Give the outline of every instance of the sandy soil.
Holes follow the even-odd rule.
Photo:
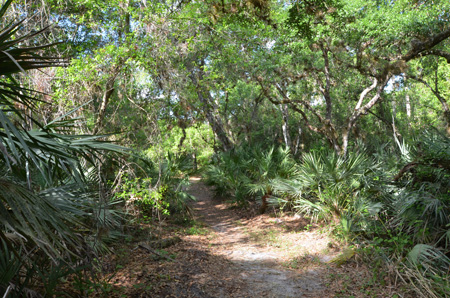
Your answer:
[[[237,269],[235,279],[243,283],[246,291],[245,296],[252,297],[320,297],[320,293],[325,286],[324,281],[328,271],[322,266],[309,266],[303,270],[290,270],[286,268],[287,261],[294,257],[301,257],[309,255],[324,259],[330,256],[320,254],[319,251],[327,251],[327,245],[331,240],[324,236],[313,240],[309,237],[311,233],[300,234],[292,233],[285,243],[277,230],[286,228],[288,223],[294,230],[306,226],[301,218],[275,218],[263,215],[247,220],[241,218],[232,210],[228,209],[226,204],[214,199],[209,189],[200,182],[194,182],[190,192],[197,197],[197,202],[193,204],[197,219],[204,222],[214,230],[216,235],[211,241],[212,252],[231,261],[231,265]],[[291,247],[295,244],[299,247]]]
[[[164,237],[180,237],[182,241],[162,250],[155,250],[157,254],[142,248],[139,243],[156,239],[154,227],[143,228],[138,242],[134,240],[127,245],[116,248],[116,252],[105,261],[104,288],[95,296],[118,297],[194,297],[198,298],[263,297],[391,297],[398,294],[398,288],[391,284],[392,279],[386,274],[374,280],[373,271],[356,257],[339,267],[327,263],[342,251],[342,247],[325,232],[323,227],[319,227],[298,216],[282,216],[273,211],[263,215],[256,215],[236,209],[232,210],[229,205],[220,200],[214,198],[210,189],[198,179],[193,179],[189,192],[198,199],[192,205],[197,225],[182,229],[178,226],[166,223],[161,226]]]

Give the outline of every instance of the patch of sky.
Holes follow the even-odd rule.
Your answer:
[[[275,44],[276,42],[275,40],[271,40],[267,42],[266,43],[266,48],[269,50],[271,50]]]
[[[390,93],[396,91],[398,91],[404,88],[404,76],[402,73],[401,75],[397,75],[390,78],[384,89],[385,92],[389,94]]]

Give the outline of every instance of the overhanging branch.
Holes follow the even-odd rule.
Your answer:
[[[449,28],[437,34],[428,38],[424,41],[420,41],[415,39],[411,41],[411,49],[407,54],[403,56],[400,60],[403,60],[407,62],[420,56],[423,52],[431,50],[433,47],[450,37],[450,28]]]

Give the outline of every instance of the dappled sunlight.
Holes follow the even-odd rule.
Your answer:
[[[281,262],[285,261],[290,258],[300,256],[304,254],[327,255],[335,255],[339,250],[330,237],[324,234],[319,233],[316,225],[311,225],[304,218],[297,216],[283,216],[282,218],[272,217],[268,215],[261,215],[248,219],[242,219],[234,212],[228,209],[224,203],[213,200],[211,191],[204,184],[196,182],[191,186],[191,193],[196,194],[197,200],[192,205],[199,219],[203,221],[213,229],[217,236],[212,242],[214,246],[221,246],[226,248],[225,251],[233,251],[233,253],[229,253],[229,258],[232,259],[240,255],[239,259],[258,259],[258,255],[262,259],[277,260]]]
[[[362,284],[370,280],[371,275],[367,268],[354,262],[345,263],[342,268],[328,262],[343,250],[324,231],[323,227],[312,225],[299,216],[280,215],[275,217],[267,214],[255,216],[250,219],[240,216],[221,202],[212,198],[212,194],[208,188],[200,182],[194,182],[189,192],[198,198],[191,203],[196,219],[188,229],[190,233],[180,233],[179,229],[166,227],[165,237],[181,236],[182,240],[164,249],[146,249],[138,242],[129,243],[128,247],[122,248],[103,263],[116,269],[105,275],[104,285],[110,293],[109,297],[120,297],[119,293],[128,297],[193,297],[200,298],[223,297],[277,297],[309,297],[313,298],[332,297],[342,289],[354,287],[353,281]],[[145,232],[141,238],[145,241]],[[363,294],[355,297],[365,297]]]
[[[108,282],[115,289],[126,289],[126,293],[131,296],[140,294],[144,297],[166,297],[170,296],[179,297],[246,297],[323,297],[318,290],[322,289],[323,274],[327,274],[326,269],[290,270],[279,268],[278,263],[273,256],[261,254],[254,254],[254,259],[236,259],[223,255],[219,255],[214,251],[209,251],[205,249],[207,243],[205,237],[193,236],[187,236],[183,242],[169,249],[170,253],[177,256],[175,261],[156,261],[151,254],[142,250],[131,250],[127,252],[127,267],[118,269],[116,273]]]
[[[305,220],[298,216],[278,218],[274,218],[267,215],[261,215],[248,219],[244,219],[231,210],[222,202],[212,199],[212,192],[200,182],[194,182],[190,190],[191,194],[195,195],[197,199],[192,205],[198,219],[207,224],[212,230],[210,241],[210,253],[230,261],[242,271],[238,276],[248,285],[248,292],[254,295],[269,295],[269,297],[299,297],[308,293],[308,296],[323,289],[324,272],[326,272],[327,264],[321,264],[318,257],[303,260],[302,268],[297,267],[296,270],[292,270],[289,260],[312,254],[319,255],[330,252],[327,249],[331,239],[313,231],[312,226],[307,224]]]

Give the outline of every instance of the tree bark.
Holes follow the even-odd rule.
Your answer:
[[[103,94],[100,106],[97,114],[97,118],[95,126],[93,130],[93,134],[97,134],[103,127],[103,124],[106,113],[106,110],[111,97],[114,91],[114,86],[117,74],[115,74],[109,78],[106,83],[105,90]]]
[[[400,59],[406,62],[421,56],[430,55],[434,55],[441,54],[438,55],[446,58],[450,58],[446,52],[436,50],[432,50],[433,47],[450,37],[450,28],[447,29],[435,35],[428,38],[424,41],[421,41],[414,39],[411,42],[411,48],[409,52]]]
[[[288,106],[287,104],[283,104],[282,106],[281,104],[282,118],[282,127],[284,140],[286,147],[292,149],[292,144],[290,135],[289,130],[288,119],[289,115]]]
[[[267,194],[263,195],[262,199],[262,203],[259,209],[259,213],[261,214],[264,214],[265,213],[268,206],[268,204],[267,200],[270,196],[270,194]]]
[[[408,127],[411,127],[411,119],[412,115],[411,108],[411,103],[409,94],[406,94],[405,99],[405,106],[406,110],[407,120]]]
[[[294,156],[298,154],[300,148],[301,149],[303,150],[304,144],[302,142],[302,135],[303,133],[301,125],[299,125],[298,128],[298,134],[295,142],[295,146],[293,152],[293,154]]]
[[[398,134],[397,129],[395,121],[397,114],[397,107],[394,97],[391,102],[392,106],[392,125],[394,137],[396,137],[397,139],[399,132]]]
[[[215,104],[208,90],[206,90],[201,86],[199,82],[202,78],[202,70],[196,70],[200,74],[198,79],[196,75],[193,66],[188,67],[190,73],[189,76],[194,86],[199,100],[203,105],[202,111],[211,127],[215,136],[220,142],[224,151],[232,149],[234,144],[228,136],[225,128],[223,122],[218,113],[214,113],[214,106]]]
[[[178,150],[181,150],[184,142],[187,136],[186,133],[186,127],[184,125],[181,127],[182,131],[182,135],[179,142],[178,146]]]

